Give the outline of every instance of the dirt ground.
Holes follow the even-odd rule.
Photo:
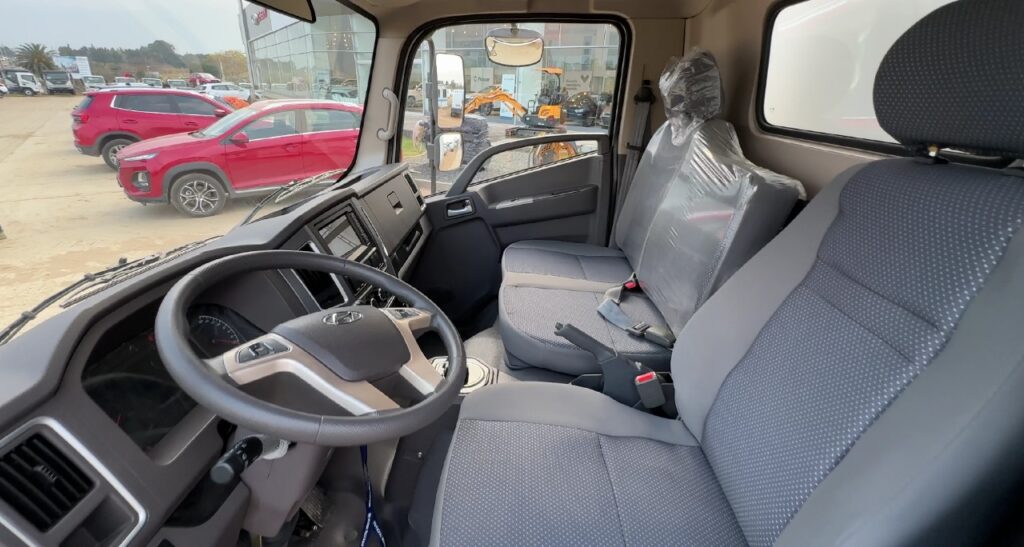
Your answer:
[[[82,274],[112,265],[120,257],[134,258],[225,232],[242,218],[252,206],[252,201],[230,203],[220,215],[202,219],[185,218],[168,205],[143,206],[127,199],[117,185],[114,172],[99,158],[81,155],[73,145],[70,112],[82,97],[40,96],[31,98],[9,97],[0,100],[0,224],[6,236],[0,243],[0,283],[3,292],[0,301],[0,328],[46,297],[80,278]],[[60,310],[55,305],[50,314]]]

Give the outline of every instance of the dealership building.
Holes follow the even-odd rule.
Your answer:
[[[254,4],[242,3],[242,27],[254,85],[271,98],[322,98],[360,102],[365,95],[370,73],[375,36],[375,29],[373,23],[335,0],[312,0],[318,20],[311,25]]]

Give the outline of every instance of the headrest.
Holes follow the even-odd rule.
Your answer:
[[[673,130],[673,142],[678,145],[685,137],[692,125],[714,118],[720,114],[722,105],[722,86],[719,71],[714,57],[708,51],[696,47],[683,57],[671,57],[660,78],[659,87],[663,97],[665,112]]]
[[[929,147],[952,148],[983,155],[1019,158],[1024,155],[1024,3],[1019,0],[961,0],[936,9],[913,26],[898,39],[885,56],[877,72],[874,89],[874,103],[877,119],[883,129],[916,154],[926,154]]]

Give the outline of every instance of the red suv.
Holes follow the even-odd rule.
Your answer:
[[[204,84],[215,83],[219,83],[222,81],[209,73],[191,73],[188,79],[188,83],[189,87],[197,87]]]
[[[74,141],[77,149],[83,154],[102,157],[109,167],[117,169],[117,152],[128,145],[141,140],[176,133],[195,131],[204,128],[231,111],[230,107],[211,98],[192,91],[133,87],[129,88],[113,88],[87,92],[84,99],[72,112]]]
[[[128,146],[120,151],[118,181],[128,198],[140,202],[168,202],[185,215],[197,217],[209,216],[218,213],[230,198],[267,192],[290,181],[349,167],[355,154],[362,117],[362,107],[329,101],[295,100],[268,100],[234,111],[203,130],[151,139]]]

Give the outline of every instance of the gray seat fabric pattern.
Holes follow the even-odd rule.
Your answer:
[[[883,129],[906,146],[923,155],[928,146],[951,147],[984,155],[1019,158],[1024,145],[1024,114],[1019,105],[1021,80],[1019,66],[1022,46],[1020,29],[1024,27],[1024,13],[1019,9],[1018,0],[985,0],[981,10],[966,1],[954,2],[945,9],[936,10],[921,20],[923,24],[911,28],[889,51],[879,67],[874,90],[874,102],[879,122]],[[991,113],[998,113],[999,123],[985,117]],[[989,17],[989,12],[1005,14],[999,18]]]
[[[771,545],[816,486],[835,467],[861,435],[942,349],[964,310],[1001,259],[1009,241],[1024,223],[1024,184],[1017,178],[959,166],[927,166],[899,160],[877,162],[862,169],[842,191],[839,214],[820,245],[817,262],[763,329],[746,356],[728,375],[706,421],[703,445],[751,545]]]
[[[620,545],[744,545],[744,539],[710,467],[698,446],[675,443],[605,430],[601,423],[620,419],[649,420],[653,417],[617,404],[590,400],[596,393],[570,386],[547,386],[563,388],[556,392],[565,400],[558,406],[572,408],[576,403],[593,411],[589,423],[559,423],[556,415],[542,423],[531,421],[530,412],[510,409],[503,420],[493,420],[494,407],[479,409],[477,403],[467,401],[447,465],[441,512],[459,517],[443,519],[436,536],[441,545],[585,545],[589,546]],[[523,397],[530,402],[537,384],[511,384],[491,387],[496,400]],[[537,399],[538,406],[551,406],[550,399]]]
[[[668,368],[669,351],[606,324],[595,309],[605,291],[636,273],[645,295],[629,294],[624,301],[637,300],[644,313],[631,318],[679,331],[693,313],[734,271],[776,234],[803,191],[800,183],[753,165],[742,154],[734,128],[726,121],[711,119],[719,113],[721,85],[718,70],[711,55],[699,50],[668,65],[660,81],[669,120],[656,131],[644,152],[616,224],[615,241],[620,250],[565,242],[523,241],[508,246],[502,260],[503,281],[499,304],[499,322],[512,365],[520,363],[566,374],[594,373],[599,369],[592,356],[554,336],[555,322],[572,323],[608,346],[660,370]],[[589,299],[596,299],[592,309],[579,305]],[[530,286],[530,291],[511,290],[517,286]],[[522,295],[529,295],[529,301],[514,301]],[[588,298],[578,293],[594,293]]]
[[[511,244],[506,248],[502,258],[502,270],[507,280],[509,273],[524,273],[607,283],[609,287],[622,282],[632,274],[633,270],[622,252],[614,249],[570,242],[536,240],[528,240]]]
[[[499,314],[498,328],[508,352],[527,363],[551,363],[547,369],[574,376],[593,372],[595,367],[594,357],[554,334],[554,324],[570,319],[573,324],[604,344],[617,350],[622,355],[658,370],[669,370],[670,352],[663,347],[631,335],[607,323],[595,310],[605,296],[598,292],[518,286],[502,286],[499,292]],[[642,295],[634,294],[622,300],[622,309],[635,320],[661,324],[663,319],[651,301]]]

